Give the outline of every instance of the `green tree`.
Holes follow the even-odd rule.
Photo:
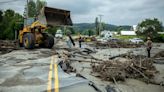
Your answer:
[[[36,9],[37,13],[39,13],[41,9],[47,5],[46,1],[37,0],[36,3]]]
[[[2,17],[2,21],[0,23],[0,30],[1,34],[0,35],[0,39],[10,39],[10,40],[14,39],[15,30],[19,30],[19,28],[20,24],[18,24],[18,20],[19,22],[23,22],[23,17],[19,14],[14,12],[13,10],[9,9],[5,11],[4,11],[3,15],[0,17]]]
[[[88,29],[86,30],[85,30],[81,33],[84,35],[86,35],[91,36],[95,34],[95,33],[92,29]]]
[[[0,40],[2,38],[3,34],[2,22],[3,18],[3,13],[0,9]]]
[[[90,36],[94,35],[94,31],[90,29],[88,31],[88,36]]]
[[[0,24],[2,21],[3,17],[3,13],[0,9]]]
[[[35,17],[37,13],[36,10],[36,3],[32,0],[30,0],[28,3],[28,16],[31,17]]]
[[[115,30],[119,33],[117,34],[121,34],[122,29],[123,30],[122,26],[120,26]]]
[[[148,37],[148,36],[152,38],[156,38],[158,35],[158,33],[156,32],[162,31],[162,22],[161,22],[156,18],[152,19],[146,19],[140,23],[138,24],[137,29],[139,31],[136,32],[137,34],[138,35],[146,37]]]
[[[106,30],[106,25],[103,21],[101,24],[102,28],[102,30]]]
[[[14,25],[12,21],[14,17],[15,12],[13,10],[9,9],[5,11],[4,12],[2,23],[3,30],[1,31],[3,31],[2,34],[2,39],[10,39],[14,38],[14,36],[13,25]]]
[[[96,17],[95,20],[95,25],[96,31],[96,35],[99,35],[99,24],[98,17]]]

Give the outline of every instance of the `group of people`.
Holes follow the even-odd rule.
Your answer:
[[[146,48],[147,46],[146,50],[147,48],[147,52],[148,58],[152,57],[150,55],[150,52],[152,48],[152,42],[150,37],[147,37]],[[75,47],[75,43],[71,35],[69,34],[67,34],[66,42],[68,47],[71,48],[73,44],[74,48]],[[80,35],[78,41],[79,39],[79,48],[82,48],[82,37]]]

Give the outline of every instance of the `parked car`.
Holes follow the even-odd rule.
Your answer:
[[[132,38],[134,39],[129,39],[129,41],[133,43],[138,43],[136,44],[140,43],[143,43],[144,41],[142,39],[138,38]]]
[[[121,40],[117,38],[112,38],[108,40],[111,42],[119,42]]]

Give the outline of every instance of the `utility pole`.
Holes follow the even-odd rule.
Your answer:
[[[100,35],[101,30],[101,26],[102,22],[101,24],[102,18],[103,15],[98,15],[100,19],[99,28],[99,37]]]
[[[27,0],[27,5],[26,12],[26,16],[28,19],[28,0]]]

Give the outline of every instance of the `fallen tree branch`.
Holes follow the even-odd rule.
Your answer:
[[[152,84],[164,86],[164,81],[160,82],[154,81],[155,80],[151,80],[148,82]]]
[[[112,78],[116,86],[120,92],[122,92],[117,83],[115,78],[113,76]]]
[[[72,54],[72,56],[83,57],[84,58],[91,59],[93,57],[87,56],[82,55]]]
[[[83,62],[92,63],[96,63],[100,64],[101,62],[94,61],[90,60],[82,59],[84,60],[80,59],[70,58],[66,60],[75,61]]]
[[[164,59],[155,59],[153,62],[153,63],[158,64],[164,64]]]
[[[139,75],[142,75],[145,79],[149,81],[149,78],[143,73],[134,67],[130,65],[129,67],[131,68],[139,73],[141,74]]]

